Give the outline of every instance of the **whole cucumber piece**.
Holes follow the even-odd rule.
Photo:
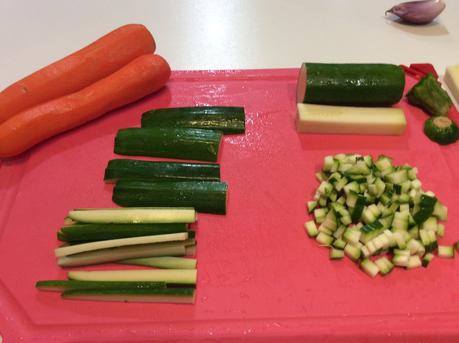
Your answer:
[[[391,64],[345,64],[311,63],[303,63],[299,75],[297,86],[297,103],[307,103],[331,105],[372,106],[389,106],[399,102],[403,94],[405,83],[405,77],[403,69],[399,66]]]

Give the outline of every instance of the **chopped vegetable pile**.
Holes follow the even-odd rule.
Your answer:
[[[390,273],[395,266],[409,269],[422,266],[426,267],[433,258],[435,251],[438,256],[450,258],[454,257],[454,247],[438,245],[438,238],[445,234],[445,226],[441,222],[447,220],[448,209],[436,198],[435,193],[423,191],[421,182],[417,177],[417,168],[408,165],[394,166],[390,157],[380,155],[375,161],[370,155],[364,156],[349,154],[338,154],[325,157],[322,171],[316,174],[320,183],[313,200],[307,203],[309,213],[313,213],[314,219],[305,223],[305,228],[309,236],[316,239],[320,245],[330,247],[330,259],[342,259],[345,255],[357,263],[369,275],[373,277],[379,273],[383,275]]]

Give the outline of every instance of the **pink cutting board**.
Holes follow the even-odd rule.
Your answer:
[[[108,342],[197,341],[304,342],[307,338],[315,342],[364,342],[368,340],[386,342],[452,342],[459,339],[459,259],[435,259],[428,268],[409,271],[398,269],[387,277],[372,279],[359,270],[350,260],[329,261],[327,250],[306,237],[302,224],[309,218],[304,208],[318,184],[314,176],[325,155],[341,152],[392,156],[397,164],[407,163],[417,166],[425,189],[434,191],[450,210],[443,244],[450,244],[459,239],[458,183],[459,175],[459,144],[443,147],[429,141],[421,131],[426,114],[402,102],[398,105],[405,109],[408,124],[405,134],[397,137],[321,135],[298,134],[294,127],[296,68],[283,70],[174,72],[166,88],[158,93],[82,127],[52,139],[19,158],[3,162],[0,168],[0,332],[4,342]],[[113,143],[117,128],[139,126],[141,112],[152,108],[195,105],[223,105],[244,106],[247,114],[247,130],[245,135],[225,136],[220,158],[223,179],[229,183],[228,215],[222,216],[200,214],[197,228],[199,272],[196,305],[105,303],[61,300],[58,293],[39,292],[33,287],[36,280],[66,278],[66,271],[56,265],[53,250],[57,245],[55,234],[68,210],[78,207],[112,207],[111,190],[102,180],[107,161],[113,157]],[[407,87],[413,84],[414,79],[408,79]]]

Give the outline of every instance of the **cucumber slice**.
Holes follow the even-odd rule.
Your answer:
[[[382,106],[388,106],[397,103],[401,98],[403,93],[405,81],[405,76],[401,67],[389,64],[335,64],[313,63],[303,63],[301,68],[297,85],[297,102],[334,105]]]
[[[72,289],[138,289],[161,288],[166,288],[166,282],[147,282],[125,281],[88,281],[66,280],[44,280],[36,282],[36,288],[43,291],[60,291]]]
[[[184,223],[172,223],[168,224],[75,224],[62,227],[58,234],[58,239],[65,242],[74,243],[116,239],[141,236],[160,235],[182,232],[186,232],[188,224]]]
[[[308,213],[312,213],[317,206],[318,205],[317,201],[308,201],[307,203],[307,207]]]
[[[423,109],[432,116],[446,116],[453,103],[446,91],[442,89],[440,84],[432,74],[429,73],[425,76],[409,90],[406,96],[410,104],[417,106]]]
[[[85,209],[77,209],[69,212],[68,217],[75,221],[83,223],[115,223],[138,224],[161,223],[194,223],[197,219],[195,209],[190,207],[186,208],[160,207],[145,207],[143,208],[117,208]]]
[[[119,261],[116,263],[131,265],[135,265],[168,269],[196,269],[197,260],[192,258],[171,257],[165,256],[167,257],[150,257],[142,258],[130,259]]]
[[[459,131],[458,127],[455,122],[447,117],[441,116],[439,117],[434,117],[430,118],[425,122],[424,127],[424,132],[427,137],[431,140],[439,144],[443,145],[447,145],[456,142],[459,138]]]
[[[113,191],[113,201],[120,206],[132,207],[139,206],[152,206],[193,207],[199,212],[222,214],[226,213],[227,192],[228,184],[221,182],[193,181],[182,181],[176,182],[172,181],[164,182],[143,181],[129,180],[120,180],[116,185]]]
[[[245,132],[245,113],[243,107],[222,107],[206,106],[204,107],[194,107],[164,108],[151,110],[142,114],[141,123],[141,127],[177,127],[186,128],[209,129],[221,131],[225,134],[239,134]]]
[[[118,130],[115,140],[115,153],[123,155],[161,157],[216,162],[218,157],[219,148],[222,136],[222,132],[218,131],[197,129],[173,128],[127,128]]]
[[[207,181],[220,181],[220,165],[213,163],[198,163],[164,162],[123,159],[114,159],[109,161],[105,170],[104,179],[105,182],[115,182],[121,179],[152,180],[157,181],[162,180],[177,181],[184,180]]]
[[[350,243],[349,243],[345,246],[344,251],[345,255],[349,257],[351,260],[356,261],[360,258],[361,254],[361,248],[360,248],[357,246]]]
[[[195,288],[181,288],[149,289],[78,289],[64,291],[61,296],[65,299],[81,300],[100,301],[133,302],[144,302],[167,303],[178,303],[191,304],[195,302]]]
[[[428,253],[424,255],[421,261],[422,262],[422,266],[426,268],[430,263],[433,260],[434,256],[432,253]]]
[[[432,214],[434,216],[439,220],[443,221],[447,220],[448,215],[448,211],[447,207],[442,204],[438,201],[437,201],[434,206],[434,208]]]
[[[180,242],[173,242],[136,245],[92,251],[62,257],[58,258],[58,265],[62,267],[66,267],[90,265],[118,261],[133,258],[148,257],[171,256],[184,256],[186,253],[186,241]]]
[[[72,271],[68,272],[68,277],[70,280],[91,281],[138,281],[161,282],[176,284],[196,284],[197,272],[196,268],[192,270],[188,269],[159,269],[155,270],[115,270],[93,271]]]
[[[167,242],[178,241],[185,241],[188,237],[188,232],[180,232],[182,233],[177,233],[162,235],[143,236],[109,240],[99,241],[79,244],[57,248],[55,250],[55,256],[59,257],[92,251],[96,250],[112,248],[125,246],[140,245],[146,244]]]

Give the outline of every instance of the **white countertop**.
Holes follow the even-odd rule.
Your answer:
[[[0,65],[0,89],[35,70],[80,48],[115,28],[124,24],[136,22],[146,25],[154,35],[157,45],[157,52],[165,57],[175,70],[190,69],[241,69],[299,67],[302,61],[329,62],[384,62],[400,64],[419,62],[432,62],[441,74],[447,65],[459,64],[459,0],[448,0],[446,9],[436,21],[426,26],[406,26],[384,17],[384,12],[399,0],[302,0],[293,1],[257,0],[190,0],[156,1],[148,0],[124,1],[118,0],[70,1],[48,0],[35,1],[15,0],[0,0],[0,38],[1,42]]]

